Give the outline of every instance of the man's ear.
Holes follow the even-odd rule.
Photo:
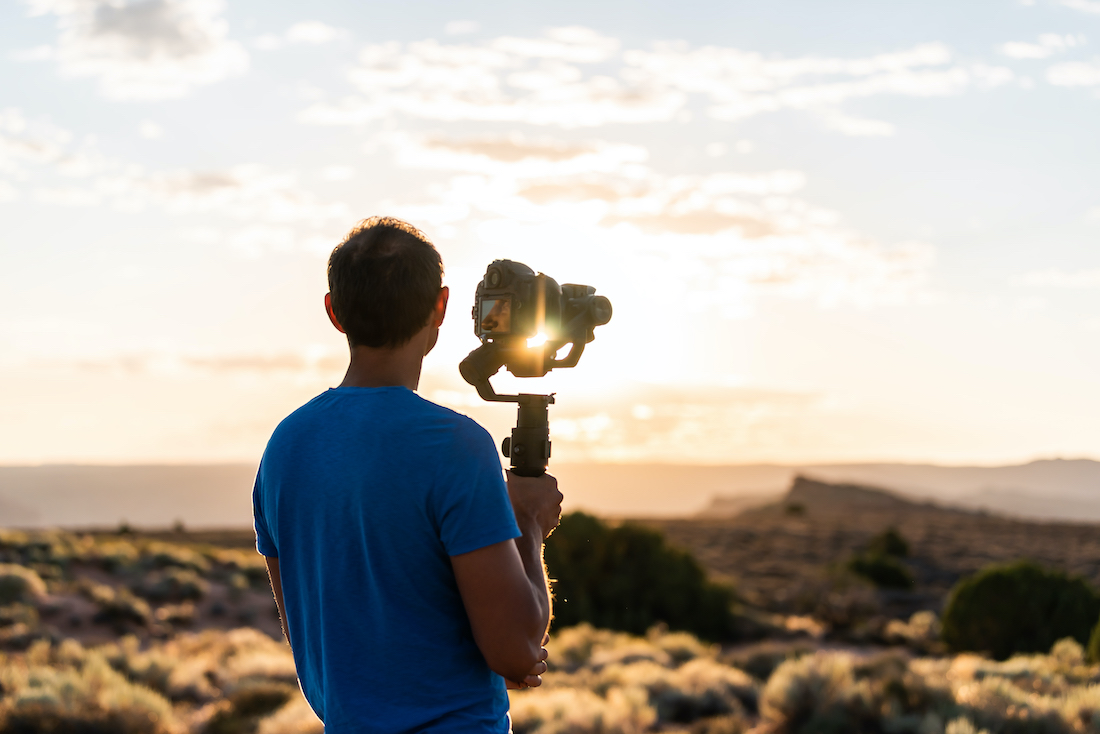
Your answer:
[[[434,324],[437,328],[441,326],[445,318],[449,297],[449,287],[442,286],[437,299],[433,312]]]
[[[346,333],[344,329],[340,324],[333,311],[332,304],[331,293],[326,293],[324,300],[326,311],[331,322],[338,331],[342,333]]]

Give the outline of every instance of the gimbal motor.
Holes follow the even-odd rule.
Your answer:
[[[510,458],[512,471],[525,477],[544,474],[550,455],[548,406],[554,402],[554,396],[532,394],[498,395],[488,381],[504,366],[516,377],[542,377],[552,369],[576,366],[587,344],[594,339],[594,328],[609,322],[613,312],[610,302],[605,296],[597,296],[593,286],[570,284],[560,285],[553,279],[522,264],[508,260],[496,260],[490,264],[476,291],[472,313],[475,333],[483,342],[461,362],[459,368],[464,379],[476,388],[480,396],[487,401],[519,403],[518,425],[502,445],[504,455]],[[556,355],[567,345],[571,345],[568,353],[560,359]]]

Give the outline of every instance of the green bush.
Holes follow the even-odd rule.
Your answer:
[[[1047,652],[1058,639],[1070,637],[1085,645],[1100,614],[1100,595],[1084,580],[1059,571],[1046,569],[1030,561],[1019,561],[1009,565],[991,566],[959,582],[950,593],[942,621],[942,638],[955,651],[986,651],[1002,661],[1015,653]]]
[[[891,555],[869,553],[853,557],[846,566],[851,572],[868,580],[880,588],[911,589],[914,585],[913,577],[909,570]]]
[[[891,556],[901,558],[909,555],[909,547],[908,543],[895,528],[892,527],[875,536],[868,543],[865,552],[870,555],[876,555]]]
[[[1100,620],[1093,628],[1086,647],[1087,657],[1090,663],[1095,663],[1100,662]]]
[[[735,597],[731,588],[709,582],[701,565],[687,552],[668,546],[660,532],[632,524],[610,527],[593,516],[578,512],[563,517],[559,527],[547,542],[545,555],[549,573],[555,581],[555,625],[560,628],[586,622],[595,626],[640,634],[661,621],[672,629],[688,631],[708,640],[724,640],[732,637],[735,618],[730,608]]]

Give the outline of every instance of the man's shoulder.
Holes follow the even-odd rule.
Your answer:
[[[330,389],[318,395],[286,416],[275,429],[273,437],[309,430],[320,424],[360,420],[381,421],[390,424],[412,423],[422,427],[430,427],[472,440],[492,440],[487,431],[473,419],[462,413],[424,398],[415,392],[402,387],[353,391]],[[376,401],[377,412],[364,411],[355,403]]]

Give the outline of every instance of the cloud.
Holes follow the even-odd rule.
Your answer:
[[[148,173],[132,172],[104,178],[97,182],[97,193],[125,208],[139,208],[154,203],[171,213],[182,214],[213,212],[235,219],[256,220],[274,223],[301,223],[317,225],[334,220],[343,221],[350,218],[350,210],[345,203],[323,201],[299,185],[295,173],[253,164],[244,164],[221,169],[161,171]]]
[[[319,344],[297,351],[275,352],[203,353],[184,353],[164,350],[113,354],[93,359],[82,359],[52,364],[53,367],[83,371],[131,376],[149,374],[180,376],[198,373],[268,377],[293,377],[308,378],[320,372],[330,372],[346,368],[347,356],[343,353],[335,353]]]
[[[330,26],[319,21],[302,21],[291,26],[282,34],[265,34],[254,39],[253,44],[256,48],[263,50],[276,50],[289,45],[322,45],[349,35],[346,31]]]
[[[296,171],[249,164],[207,169],[150,170],[101,154],[93,139],[76,140],[71,133],[48,122],[27,118],[19,109],[0,109],[0,197],[9,202],[29,193],[31,200],[46,204],[77,207],[103,206],[130,213],[152,207],[173,215],[211,214],[231,223],[240,220],[265,223],[245,230],[225,229],[215,240],[247,255],[290,249],[331,249],[334,234],[330,229],[338,224],[341,231],[353,217],[346,203],[317,195],[301,183]],[[147,120],[140,123],[140,133],[148,137],[161,133],[159,126]],[[324,244],[316,241],[323,234]]]
[[[1046,76],[1049,83],[1056,86],[1093,86],[1100,85],[1100,63],[1076,62],[1068,62],[1051,66],[1047,70]]]
[[[1049,269],[1041,271],[1035,271],[1024,275],[1016,280],[1017,284],[1032,287],[1042,287],[1064,289],[1077,289],[1096,288],[1100,287],[1100,269],[1084,270],[1073,272],[1067,272],[1057,269]]]
[[[222,17],[223,3],[219,0],[142,0],[138,2],[113,2],[109,0],[25,0],[32,15],[54,15],[58,19],[59,37],[51,56],[64,76],[98,78],[103,95],[116,99],[164,99],[184,96],[195,87],[215,83],[244,72],[248,68],[249,56],[240,44],[227,38],[228,26]]]
[[[785,447],[800,432],[789,429],[823,412],[823,399],[817,394],[717,385],[702,385],[690,388],[634,384],[601,401],[598,410],[558,406],[551,417],[550,428],[556,458],[560,461],[713,461],[715,456],[768,453]]]
[[[1058,4],[1068,8],[1091,14],[1100,14],[1100,1],[1096,0],[1058,0]]]
[[[787,108],[817,112],[831,128],[850,135],[890,135],[894,127],[888,122],[855,118],[839,110],[850,99],[882,95],[943,96],[999,86],[1014,79],[1010,69],[979,64],[953,64],[950,49],[935,42],[871,57],[843,58],[808,57],[776,58],[728,47],[690,47],[680,42],[655,43],[649,50],[621,49],[618,41],[587,28],[554,28],[537,38],[501,37],[479,43],[441,43],[434,40],[366,46],[348,78],[360,93],[336,102],[320,102],[302,111],[299,120],[310,124],[355,125],[396,115],[443,121],[507,122],[571,128],[673,121],[686,115],[691,98],[701,97],[711,118],[732,121]]]
[[[1042,59],[1067,50],[1084,42],[1081,37],[1070,34],[1063,35],[1052,33],[1039,35],[1037,43],[1019,42],[1008,42],[1001,45],[1001,53],[1012,58],[1023,59]]]
[[[150,140],[154,140],[163,137],[164,132],[162,127],[156,123],[150,120],[144,120],[139,124],[138,131],[141,137]]]
[[[385,209],[399,216],[436,227],[461,225],[469,228],[480,242],[514,248],[516,242],[541,253],[560,251],[566,242],[591,256],[613,258],[622,272],[631,271],[631,281],[672,283],[694,306],[710,306],[732,318],[749,312],[755,293],[814,299],[824,304],[900,302],[916,297],[934,260],[934,249],[914,242],[887,249],[845,230],[834,213],[796,198],[807,182],[799,170],[730,171],[701,175],[665,175],[650,168],[644,149],[601,141],[567,142],[509,136],[455,139],[426,136],[397,135],[385,138],[399,166],[450,171],[453,177],[435,184],[426,200],[385,202]]]
[[[350,180],[355,177],[356,172],[354,167],[345,165],[329,165],[320,170],[320,179],[327,181],[345,181]]]

